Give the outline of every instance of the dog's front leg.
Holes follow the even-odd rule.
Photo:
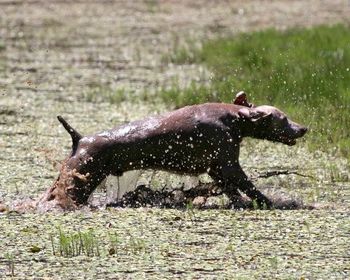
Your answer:
[[[247,195],[250,199],[255,200],[260,208],[272,208],[272,202],[264,195],[258,190],[256,188],[253,184],[248,178],[238,163],[230,165],[226,164],[227,165],[220,165],[215,169],[217,169],[216,173],[221,175],[224,181],[224,187],[223,191],[231,197],[236,194],[238,189]]]
[[[265,209],[263,208],[269,209],[273,206],[271,201],[255,187],[253,183],[247,178],[240,180],[238,188],[243,192],[249,197],[253,200],[255,200],[260,208]]]

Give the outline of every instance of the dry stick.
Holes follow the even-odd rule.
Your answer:
[[[303,177],[305,177],[315,179],[315,177],[308,175],[302,174],[296,171],[282,170],[284,171],[269,171],[263,174],[259,174],[257,177],[253,177],[252,180],[257,180],[259,178],[267,178],[275,176],[284,175],[291,175],[289,174],[297,175]]]

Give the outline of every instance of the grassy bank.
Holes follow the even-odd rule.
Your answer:
[[[272,104],[287,112],[289,116],[311,128],[308,138],[311,147],[316,149],[320,148],[331,149],[335,148],[344,156],[350,158],[350,28],[342,25],[335,26],[321,26],[308,29],[296,28],[281,32],[272,29],[258,32],[240,34],[231,38],[223,38],[204,43],[202,49],[177,49],[168,59],[173,63],[203,63],[212,71],[213,76],[209,87],[194,84],[190,87],[184,90],[175,86],[159,93],[164,101],[174,103],[178,106],[209,101],[230,102],[237,91],[243,90],[248,93],[252,102],[256,104]]]

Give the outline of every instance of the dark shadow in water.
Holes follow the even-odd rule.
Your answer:
[[[202,209],[257,209],[257,205],[247,197],[242,196],[229,199],[216,187],[212,184],[201,184],[193,188],[186,190],[182,189],[168,190],[154,190],[144,185],[138,186],[135,190],[125,193],[121,199],[118,202],[110,203],[106,207],[132,207],[130,208],[145,207],[176,208],[178,209],[192,207]],[[302,201],[298,199],[285,198],[276,194],[274,194],[269,197],[273,204],[273,209],[289,210],[302,209],[314,209],[314,207],[310,205],[304,205]]]

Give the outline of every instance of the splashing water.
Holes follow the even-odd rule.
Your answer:
[[[135,190],[138,180],[140,176],[141,172],[140,170],[134,170],[123,173],[123,176],[117,177],[118,176],[113,176],[111,175],[107,177],[107,180],[105,184],[106,185],[107,197],[107,203],[110,202],[114,202],[121,198],[126,192],[129,192]]]

